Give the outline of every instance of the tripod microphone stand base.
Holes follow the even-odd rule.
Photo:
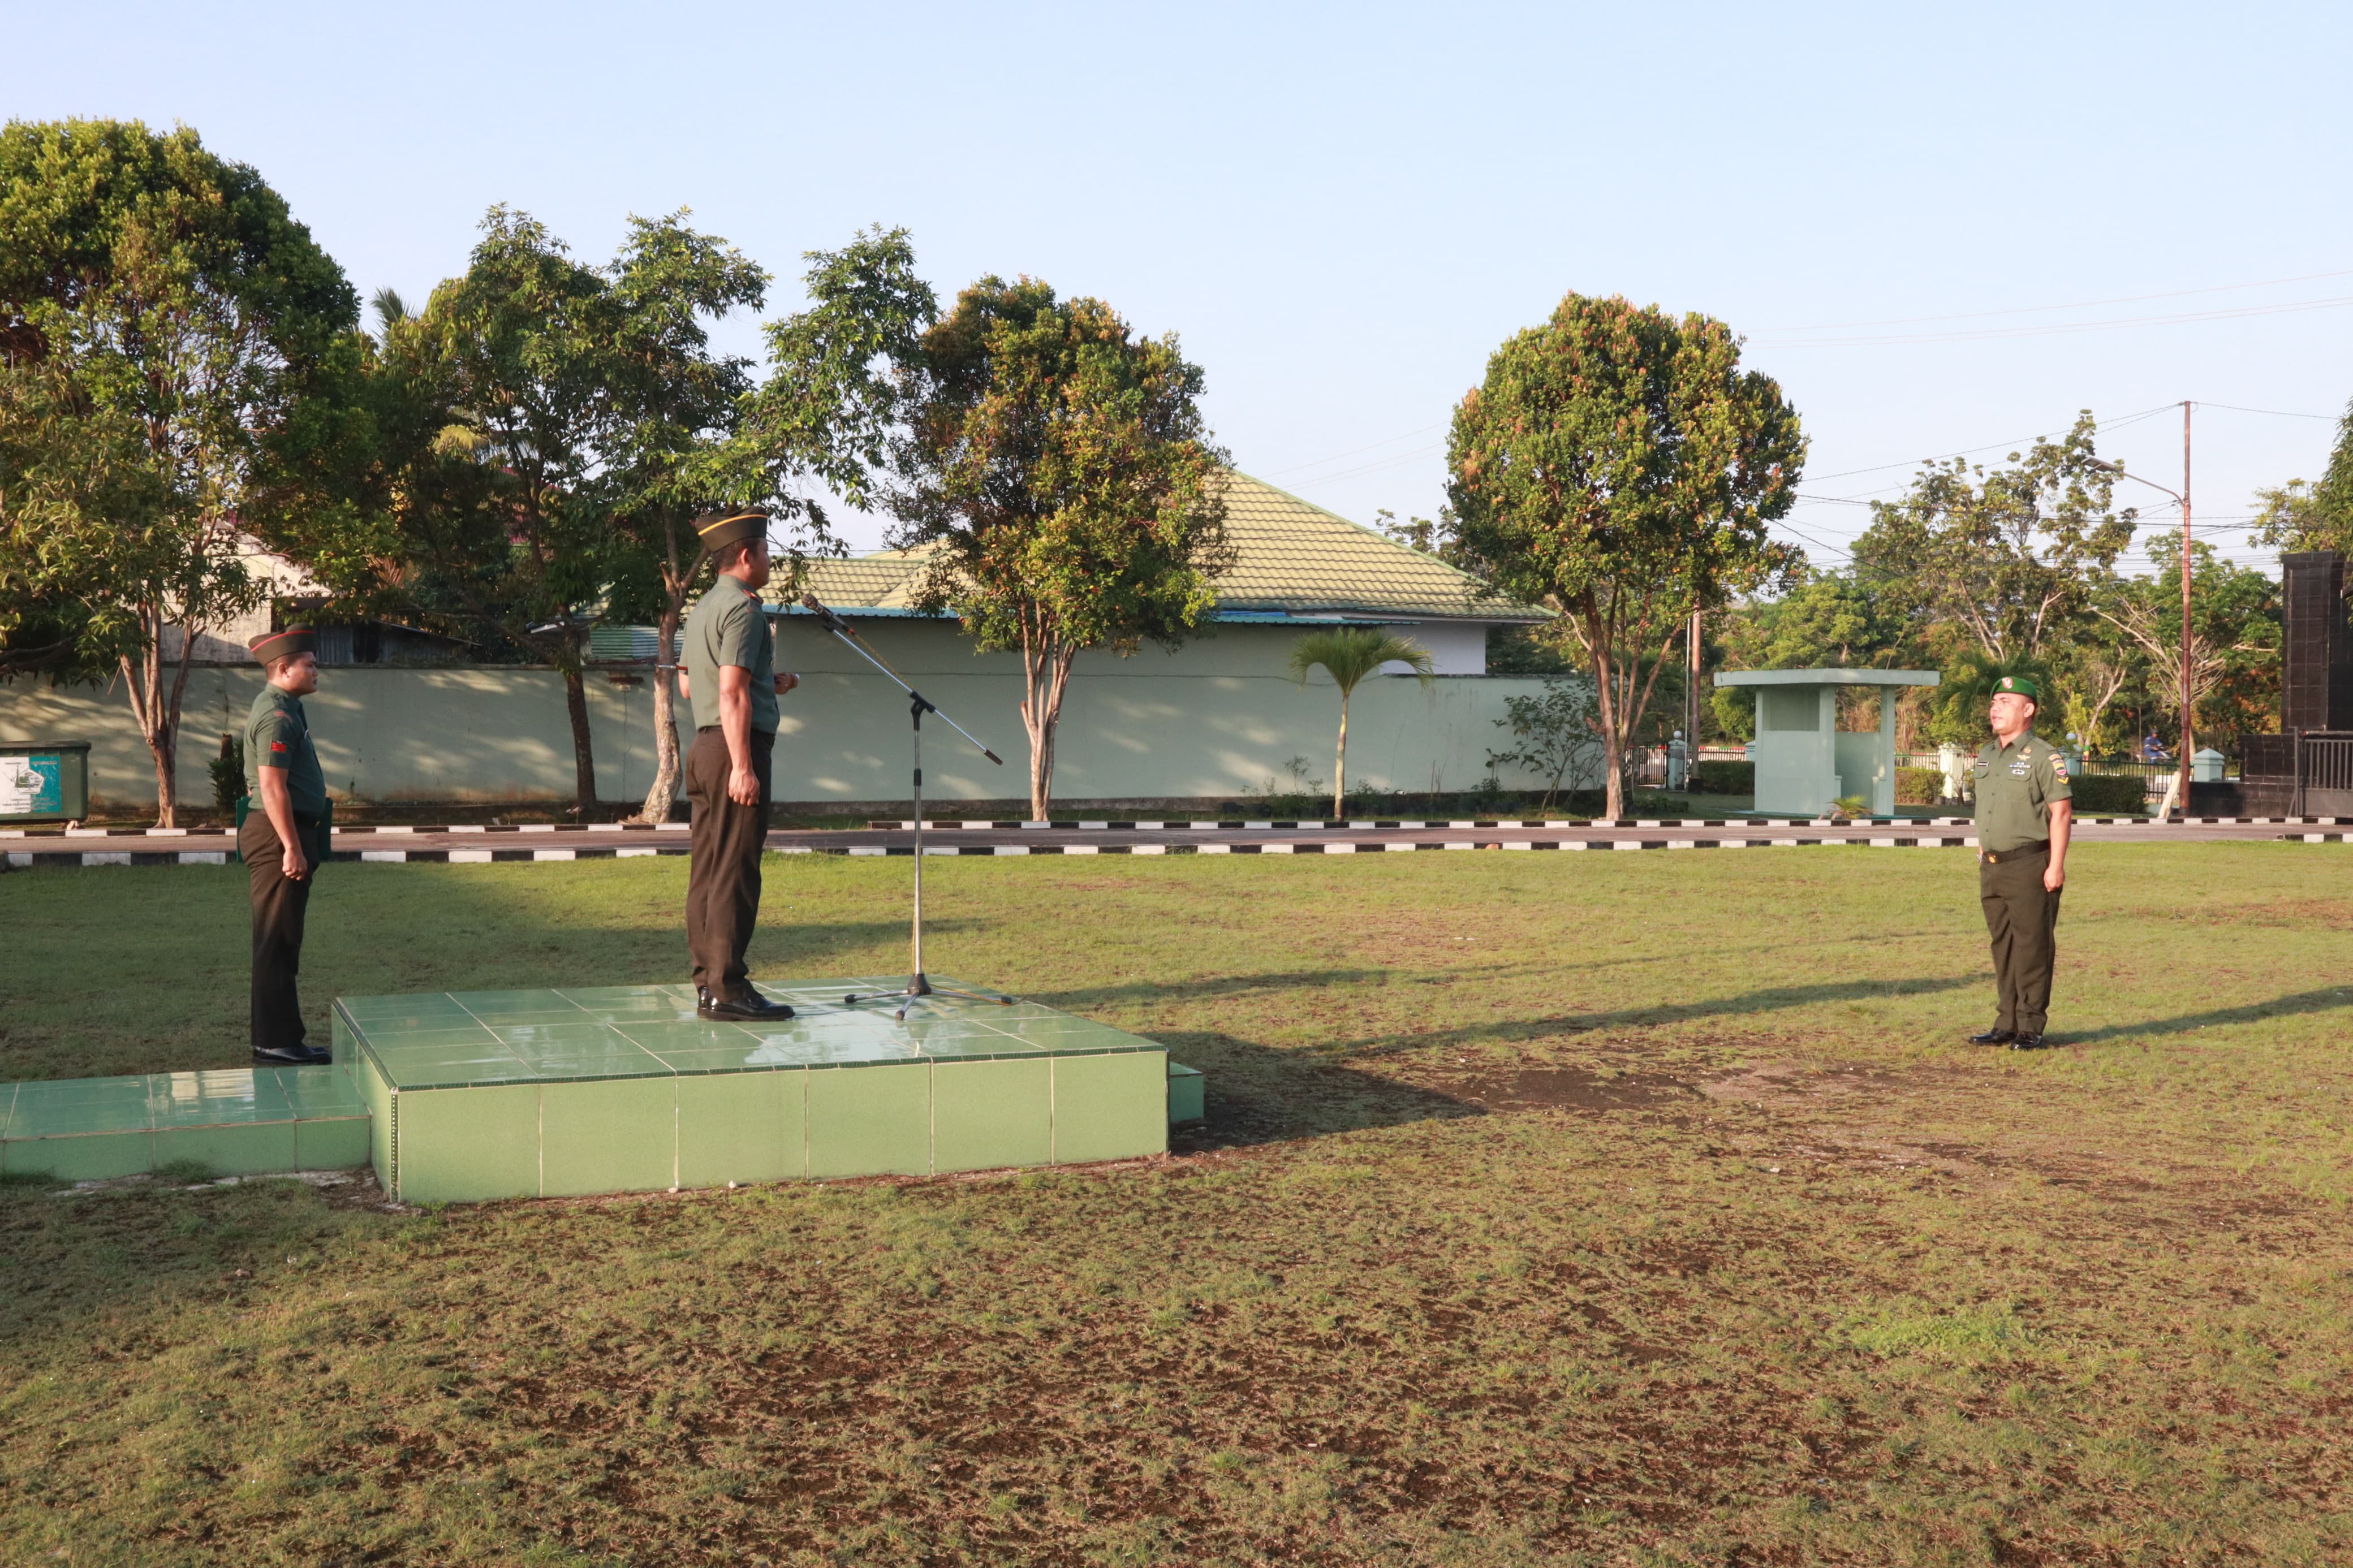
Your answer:
[[[845,1005],[899,998],[902,1003],[894,1016],[903,1022],[910,1008],[926,997],[942,996],[978,1002],[994,1002],[1009,1007],[1016,999],[1008,995],[990,995],[953,988],[935,988],[923,973],[912,974],[906,986],[899,991],[846,994],[844,999]]]

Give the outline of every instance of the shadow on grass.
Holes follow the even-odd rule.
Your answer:
[[[1984,974],[1969,974],[1892,981],[1849,982],[1767,988],[1717,999],[1620,1010],[1492,1020],[1459,1027],[1335,1041],[1314,1048],[1318,1055],[1338,1058],[1367,1058],[1475,1044],[1515,1042],[1617,1028],[1651,1026],[1721,1018],[1737,1018],[1828,1003],[1851,1002],[1956,990],[1985,984]]]
[[[2094,1044],[2116,1038],[2152,1036],[2176,1036],[2206,1028],[2353,1008],[2353,987],[2332,987],[2294,994],[2254,1004],[2183,1015],[2169,1018],[2138,1023],[2112,1025],[2096,1030],[2060,1032],[2052,1037],[2057,1042],[2069,1045]]]
[[[1182,1153],[1282,1142],[1372,1128],[1483,1116],[1486,1110],[1463,1100],[1344,1066],[1306,1051],[1274,1048],[1219,1034],[1161,1030],[1152,1037],[1169,1047],[1172,1059],[1200,1068],[1206,1075],[1206,1121],[1171,1130],[1171,1150]]]

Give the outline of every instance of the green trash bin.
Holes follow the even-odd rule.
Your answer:
[[[31,823],[85,819],[88,815],[88,742],[58,742],[24,744],[0,742],[0,823]]]

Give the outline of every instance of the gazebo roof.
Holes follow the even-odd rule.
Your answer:
[[[1798,669],[1723,671],[1714,676],[1716,686],[1877,686],[1938,687],[1942,678],[1937,671],[1902,670],[1839,667]]]

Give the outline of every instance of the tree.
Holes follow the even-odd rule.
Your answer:
[[[2222,735],[2271,729],[2277,712],[2282,632],[2278,584],[2265,574],[2240,566],[2197,541],[2191,552],[2190,700],[2198,727]],[[2181,610],[2179,591],[2179,542],[2168,534],[2155,536],[2150,544],[2152,576],[2113,580],[2094,605],[2094,612],[2147,655],[2146,677],[2175,712],[2182,706]]]
[[[155,763],[159,823],[176,825],[176,749],[188,671],[201,637],[259,602],[262,590],[245,569],[245,534],[268,523],[270,495],[260,480],[276,444],[304,426],[303,404],[356,323],[357,301],[342,272],[251,167],[216,157],[187,129],[159,135],[135,121],[71,121],[0,128],[0,363],[11,377],[8,482],[19,495],[42,498],[11,515],[11,552],[27,547],[47,586],[19,558],[8,579],[47,607],[1,610],[12,648],[27,634],[73,644],[45,657],[113,666]]]
[[[2348,400],[2323,479],[2314,484],[2296,478],[2284,486],[2257,490],[2258,508],[2253,536],[2255,542],[2287,552],[2329,550],[2353,556],[2353,402]]]
[[[1605,756],[1608,814],[1623,815],[1625,756],[1668,649],[1691,616],[1783,580],[1799,556],[1767,537],[1767,523],[1788,511],[1805,452],[1799,417],[1769,377],[1739,369],[1739,342],[1723,323],[1694,313],[1677,321],[1656,308],[1569,294],[1546,323],[1509,338],[1490,359],[1483,382],[1457,408],[1449,439],[1449,493],[1464,562],[1505,595],[1554,607],[1567,618],[1594,673]]]
[[[2094,421],[2087,409],[2062,440],[2038,442],[2024,455],[2010,453],[2010,467],[1989,473],[1961,458],[1925,465],[1905,498],[1873,503],[1873,521],[1854,546],[1856,567],[1884,584],[1901,610],[1925,629],[1940,628],[1994,660],[2033,656],[2083,616],[2092,590],[2130,542],[2138,513],[2110,507],[2116,471],[2096,462]]]
[[[1392,661],[1408,665],[1427,689],[1433,678],[1431,656],[1417,643],[1375,627],[1341,627],[1307,633],[1293,641],[1289,660],[1290,672],[1296,682],[1304,687],[1314,668],[1322,668],[1338,689],[1341,703],[1336,757],[1333,812],[1335,818],[1343,814],[1345,793],[1345,760],[1349,703],[1355,688],[1366,678]]]
[[[1889,613],[1881,586],[1854,573],[1800,570],[1785,594],[1736,606],[1716,620],[1716,634],[1727,666],[1756,669],[1829,668],[1903,668],[1909,631],[1900,616]],[[1711,692],[1710,704],[1727,734],[1754,735],[1755,688],[1718,687]],[[1875,729],[1877,698],[1871,699]]]
[[[616,616],[648,608],[658,631],[652,707],[657,766],[639,816],[647,822],[667,821],[681,774],[674,700],[674,650],[687,598],[703,576],[703,558],[691,520],[704,511],[763,507],[777,519],[797,519],[805,508],[774,482],[775,467],[744,449],[738,441],[752,388],[745,358],[712,353],[706,323],[737,308],[760,308],[768,276],[723,240],[687,228],[683,213],[659,220],[632,217],[628,236],[608,271],[613,321],[606,395],[610,426],[598,439],[598,481],[618,537],[614,590],[606,609]]]
[[[1030,745],[1030,811],[1041,820],[1049,812],[1058,721],[1074,659],[1090,647],[1130,654],[1146,641],[1173,649],[1209,617],[1215,577],[1231,563],[1220,477],[1226,461],[1199,415],[1202,371],[1183,358],[1176,337],[1138,338],[1110,306],[1087,297],[1060,301],[1043,281],[988,277],[966,289],[894,374],[892,507],[901,524],[893,543],[930,553],[913,595],[919,607],[955,610],[981,649],[1019,649],[1026,677],[1020,711]]]

